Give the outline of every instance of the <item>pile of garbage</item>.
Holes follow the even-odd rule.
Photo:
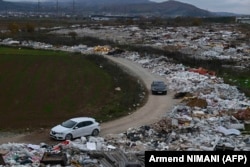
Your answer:
[[[117,134],[112,134],[102,137],[85,137],[71,141],[66,141],[54,146],[49,146],[44,143],[39,145],[10,143],[1,145],[0,148],[4,163],[13,166],[29,165],[34,166],[41,164],[47,165],[78,166],[82,165],[87,166],[111,166],[115,163],[119,166],[131,165],[144,166],[144,151],[156,150],[157,151],[214,151],[218,150],[231,151],[250,151],[250,135],[246,128],[250,120],[250,101],[244,94],[239,92],[236,87],[223,83],[223,79],[209,73],[205,74],[190,70],[181,64],[172,64],[165,58],[161,57],[156,59],[148,57],[141,57],[138,53],[126,52],[113,56],[126,58],[137,63],[151,72],[164,78],[170,90],[176,92],[175,98],[181,98],[182,100],[180,104],[173,107],[171,111],[166,111],[166,115],[158,122],[152,124],[139,127],[132,127],[123,133]]]
[[[94,47],[94,52],[100,53],[99,52],[103,54],[107,54],[110,50],[111,48],[108,46],[98,46]]]
[[[82,165],[87,166],[112,166],[113,163],[119,166],[131,165],[144,166],[143,161],[144,151],[156,150],[173,151],[214,151],[219,150],[250,151],[250,136],[249,131],[246,127],[250,122],[250,100],[234,86],[229,85],[224,83],[222,78],[217,77],[214,73],[206,70],[202,68],[198,69],[190,69],[181,64],[173,64],[165,57],[142,56],[135,52],[125,52],[113,53],[112,56],[125,58],[136,63],[146,69],[151,73],[161,76],[167,83],[169,89],[177,94],[172,98],[181,98],[182,102],[178,105],[174,106],[171,111],[166,111],[166,115],[160,121],[150,125],[146,125],[139,127],[132,127],[125,132],[120,134],[112,134],[102,137],[85,137],[72,141],[66,141],[54,146],[49,146],[44,143],[38,145],[11,143],[0,145],[0,150],[2,161],[0,158],[0,165],[22,166],[39,166],[40,164],[49,165],[50,164],[66,166],[78,166]],[[101,53],[105,49],[100,48]],[[51,46],[46,47],[51,49]],[[84,47],[85,50],[89,50]]]
[[[123,55],[123,57],[136,62],[153,73],[161,76],[165,78],[169,89],[177,93],[175,97],[183,98],[181,105],[176,107],[165,116],[171,120],[165,121],[160,121],[157,130],[163,132],[171,132],[175,140],[166,144],[173,150],[213,150],[220,145],[223,145],[229,147],[234,150],[249,150],[249,130],[245,130],[245,125],[249,126],[250,102],[248,98],[235,87],[224,83],[222,78],[216,77],[215,74],[210,72],[204,73],[205,69],[199,70],[190,70],[181,64],[171,64],[164,59],[156,59],[148,57],[142,57],[137,53],[131,53],[129,56]],[[166,122],[166,125],[162,126],[162,122]],[[168,125],[171,121],[172,125]]]
[[[50,146],[44,143],[39,144],[41,145],[25,144],[14,143],[2,144],[0,147],[0,166],[23,166],[27,167],[44,166],[71,166],[100,167],[105,166],[109,167],[116,166],[122,167],[132,165],[140,166],[144,166],[144,153],[129,153],[131,152],[126,153],[119,149],[111,145],[101,137],[83,137],[72,141],[66,140],[54,146]]]
[[[126,44],[147,46],[154,47],[165,50],[169,50],[178,51],[199,59],[211,59],[230,60],[234,60],[237,64],[243,68],[249,68],[250,52],[249,42],[245,33],[238,29],[238,24],[214,24],[210,25],[183,27],[162,27],[158,26],[142,29],[136,25],[132,26],[124,25],[114,26],[94,25],[87,27],[76,27],[74,30],[78,36],[90,36],[106,40],[110,40],[120,44]],[[66,28],[53,31],[49,33],[62,34],[66,34],[73,30],[71,29],[73,28],[65,29]]]

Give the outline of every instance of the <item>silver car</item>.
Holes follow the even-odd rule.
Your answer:
[[[166,95],[167,93],[167,85],[163,82],[165,81],[153,81],[151,84],[151,90],[152,94],[162,94]]]
[[[96,136],[99,134],[100,130],[100,125],[94,118],[86,117],[76,117],[78,118],[73,118],[61,123],[61,124],[56,126],[51,129],[50,133],[50,137],[51,137],[57,140],[72,140],[72,139],[84,136],[90,136],[88,135]]]

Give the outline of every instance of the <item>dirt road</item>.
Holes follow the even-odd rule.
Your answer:
[[[173,105],[177,103],[179,101],[173,99],[173,94],[172,92],[168,92],[167,96],[163,95],[158,95],[160,96],[149,94],[148,100],[146,104],[135,112],[127,116],[110,122],[104,123],[102,125],[102,131],[101,135],[104,135],[114,133],[118,133],[126,131],[128,128],[132,127],[136,127],[153,123],[157,121],[163,117],[166,113],[168,111],[173,107]],[[126,67],[129,71],[127,72],[130,72],[142,79],[142,80],[150,91],[150,85],[152,81],[157,79],[162,80],[164,80],[164,78],[151,74],[148,70],[143,68],[137,64],[128,60],[121,58],[115,58],[111,57],[109,58],[121,65]]]
[[[168,92],[168,95],[153,95],[152,96],[150,92],[147,103],[136,111],[125,117],[112,121],[101,124],[101,131],[100,136],[104,136],[108,134],[113,134],[125,132],[128,128],[133,127],[137,127],[150,124],[156,122],[164,116],[166,112],[168,112],[173,106],[180,101],[173,99],[173,92]],[[0,138],[0,144],[11,142],[23,143],[36,144],[44,143],[51,144],[55,144],[59,141],[55,141],[49,138],[49,129],[41,129],[39,131],[27,134],[23,134],[15,135],[17,134],[1,135]],[[123,58],[117,58],[108,56],[106,57],[121,65],[130,73],[134,75],[139,77],[145,84],[148,89],[150,89],[150,85],[152,81],[157,79],[164,80],[164,78],[151,74],[148,70],[143,68],[139,65],[131,61],[127,60]]]

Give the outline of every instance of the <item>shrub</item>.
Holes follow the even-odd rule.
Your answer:
[[[26,32],[27,32],[31,33],[35,31],[35,26],[31,23],[27,23],[25,26],[25,28]]]
[[[8,25],[8,29],[11,33],[15,34],[15,33],[19,32],[20,26],[16,23],[11,23],[9,24]]]

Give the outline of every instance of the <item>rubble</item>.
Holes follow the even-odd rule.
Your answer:
[[[162,49],[172,49],[186,54],[193,57],[203,59],[235,60],[238,66],[243,68],[250,67],[249,63],[250,57],[250,46],[247,40],[243,42],[241,39],[245,38],[246,34],[237,29],[237,24],[229,24],[225,25],[215,24],[211,26],[187,27],[151,27],[147,29],[141,29],[137,26],[127,26],[123,25],[115,26],[91,25],[88,28],[84,25],[73,26],[68,29],[65,27],[58,27],[51,29],[49,33],[56,34],[67,34],[73,31],[80,37],[87,36],[110,40],[120,44],[127,44],[147,46],[151,46]],[[103,46],[98,46],[91,48],[82,48],[81,45],[77,46],[73,46],[73,48],[68,47],[63,49],[70,51],[79,51],[88,53],[90,49],[92,53],[95,50],[103,50],[105,54],[108,52],[112,54],[122,52],[122,50],[115,50],[118,51],[113,53],[109,49],[109,47]],[[34,42],[35,41],[21,41],[22,45],[36,48],[53,49],[53,46],[47,44]],[[20,41],[16,41],[11,39],[3,39],[0,44],[13,45],[20,44]]]
[[[247,109],[243,109],[236,112],[234,115],[237,119],[242,120],[250,120],[250,108],[248,107]]]
[[[35,48],[52,49],[70,51],[79,51],[82,53],[90,53],[97,52],[101,54],[106,54],[111,53],[107,56],[122,57],[134,62],[146,69],[154,75],[158,75],[165,79],[169,89],[175,93],[174,98],[182,99],[181,103],[173,107],[171,111],[166,111],[166,115],[161,120],[150,125],[146,125],[139,127],[132,127],[125,132],[120,134],[111,134],[101,137],[84,137],[71,141],[66,141],[54,146],[49,146],[44,143],[37,145],[15,143],[11,143],[0,145],[1,153],[4,163],[0,161],[0,166],[5,164],[13,166],[39,166],[41,162],[47,164],[44,160],[45,155],[59,154],[58,157],[66,155],[63,161],[58,162],[57,166],[61,164],[71,166],[112,166],[114,163],[117,166],[144,166],[144,151],[156,150],[157,151],[215,151],[219,150],[230,151],[250,151],[250,134],[245,132],[247,123],[250,121],[250,100],[234,86],[229,85],[224,83],[222,78],[217,77],[215,73],[202,68],[196,69],[189,69],[183,65],[170,63],[164,56],[156,58],[150,55],[142,56],[136,52],[121,51],[113,52],[111,48],[105,46],[89,47],[83,45],[73,46],[54,47],[50,45],[32,41],[18,42],[7,39],[0,41],[0,43],[8,45],[14,43],[23,46],[31,46]],[[215,57],[221,59],[234,59],[242,63],[243,57],[250,60],[249,53],[249,45],[239,44],[235,46],[230,45],[229,41],[235,39],[245,36],[237,31],[209,31],[212,29],[204,28],[190,27],[186,28],[182,27],[178,27],[174,28],[170,27],[142,31],[138,28],[129,27],[123,28],[122,34],[129,40],[144,38],[145,45],[155,45],[157,42],[157,47],[173,46],[186,53],[192,53],[193,55],[208,59]],[[118,27],[112,29],[109,27],[103,27],[99,33],[108,29],[121,31]],[[76,29],[81,32],[95,33],[86,28],[82,29]],[[118,34],[117,40],[125,40]],[[105,38],[109,38],[110,33],[106,33]],[[133,31],[134,38],[129,38]],[[119,86],[115,90],[120,91]],[[215,25],[214,29],[219,29]],[[157,39],[153,39],[156,35]]]
[[[194,72],[204,75],[213,75],[214,77],[215,73],[214,71],[210,71],[205,69],[201,67],[197,68],[199,69],[190,69],[187,71]]]
[[[4,163],[0,165],[21,166],[38,166],[42,165],[49,166],[79,166],[83,165],[87,167],[88,166],[108,166],[113,167],[114,165],[119,167],[123,167],[130,164],[131,165],[144,166],[144,152],[130,153],[125,153],[121,150],[114,147],[113,146],[112,151],[109,150],[110,148],[104,140],[100,138],[87,138],[83,137],[83,138],[73,141],[68,141],[60,143],[55,146],[47,146],[43,145],[39,146],[34,144],[35,149],[30,148],[28,144],[20,144],[14,143],[4,144],[0,146],[0,150],[9,150],[3,156],[3,161]],[[103,145],[98,149],[88,149],[88,144],[90,143],[98,145]]]
[[[108,46],[97,46],[95,47],[94,48],[94,52],[99,52],[103,54],[106,54],[110,52],[110,47]]]
[[[249,146],[244,140],[250,136],[248,135],[242,135],[240,130],[244,130],[244,122],[236,118],[233,113],[240,109],[246,108],[250,103],[249,99],[239,92],[236,87],[224,84],[222,79],[215,76],[215,74],[207,75],[209,73],[201,73],[194,71],[188,71],[182,64],[174,65],[170,64],[164,61],[157,61],[157,62],[149,57],[140,58],[140,55],[133,53],[123,57],[136,62],[144,68],[148,68],[153,73],[159,75],[165,78],[170,89],[176,92],[175,97],[183,98],[182,105],[173,107],[173,110],[167,113],[165,118],[152,126],[153,131],[159,133],[164,136],[164,140],[168,139],[163,148],[167,150],[198,150],[209,151],[222,149],[227,150],[250,150]],[[157,139],[154,145],[158,145],[161,139]],[[160,148],[154,148],[157,150]]]
[[[206,108],[207,106],[208,105],[206,100],[204,99],[200,99],[196,97],[192,98],[185,98],[185,100],[187,104],[186,105],[191,107],[195,107]]]
[[[137,26],[127,26],[123,25],[115,26],[109,26],[91,25],[94,27],[76,27],[74,30],[78,36],[91,36],[100,38],[105,40],[106,39],[122,44],[127,44],[147,46],[151,46],[162,49],[169,49],[176,50],[194,57],[202,59],[209,59],[232,60],[236,61],[239,66],[244,67],[249,67],[249,63],[244,60],[250,60],[249,49],[249,43],[245,41],[238,42],[238,40],[243,39],[246,35],[236,28],[236,24],[227,25],[215,24],[211,26],[187,27],[151,27],[147,29],[141,29]],[[53,31],[49,33],[64,34],[68,34],[66,33],[73,30],[71,29],[69,30],[65,29],[61,29]],[[96,26],[99,26],[97,30]]]

